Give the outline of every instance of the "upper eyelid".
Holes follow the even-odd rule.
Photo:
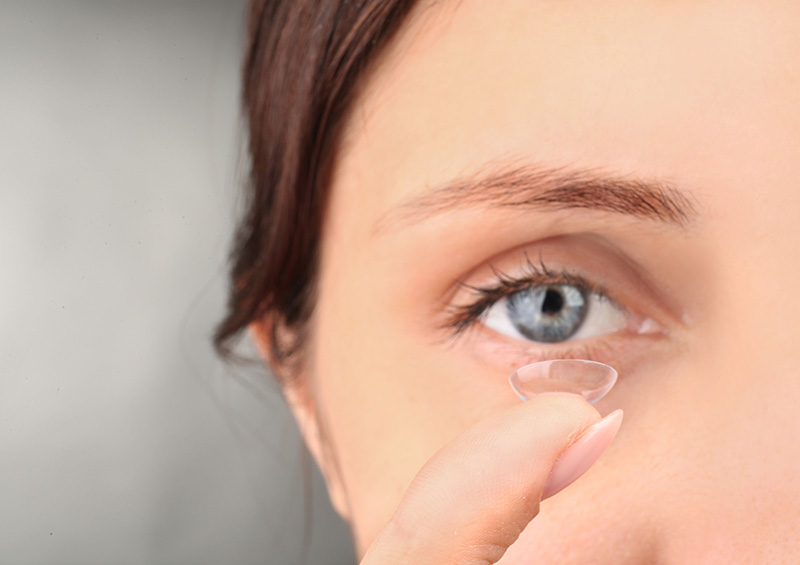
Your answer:
[[[492,285],[475,286],[459,281],[459,285],[477,294],[485,295],[494,292],[500,292],[504,295],[510,294],[514,291],[519,291],[545,284],[571,284],[582,287],[592,292],[604,295],[615,302],[617,302],[609,291],[601,284],[591,280],[582,275],[576,274],[566,269],[562,269],[554,271],[548,268],[533,272],[518,277],[514,277],[496,269],[492,266],[492,270],[499,282]]]

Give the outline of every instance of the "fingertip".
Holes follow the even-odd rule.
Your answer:
[[[619,409],[614,411],[598,422],[586,428],[582,434],[562,452],[553,466],[542,493],[542,499],[553,496],[571,484],[589,470],[615,438],[621,425],[624,413]]]

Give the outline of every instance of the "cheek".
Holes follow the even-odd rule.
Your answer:
[[[312,369],[315,398],[338,463],[351,508],[351,522],[358,545],[364,548],[390,518],[408,486],[421,467],[439,449],[473,423],[496,411],[519,401],[513,394],[505,378],[448,348],[436,345],[408,328],[389,299],[383,296],[367,261],[357,260],[357,246],[336,245],[336,237],[330,237],[324,252],[324,260],[318,288],[318,300],[312,327]]]

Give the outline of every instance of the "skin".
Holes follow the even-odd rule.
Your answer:
[[[480,461],[510,461],[493,477],[530,477],[530,492],[539,494],[553,461],[574,436],[601,417],[592,408],[558,397],[524,406],[510,391],[505,377],[518,365],[542,359],[587,355],[618,368],[621,381],[596,407],[601,416],[622,407],[626,418],[613,444],[583,477],[521,518],[522,527],[540,510],[516,541],[501,543],[502,563],[797,563],[800,559],[800,419],[796,415],[800,391],[800,299],[800,221],[800,6],[794,2],[684,1],[533,2],[464,0],[421,5],[368,76],[349,117],[331,180],[331,198],[324,228],[318,298],[302,378],[285,391],[308,444],[324,471],[334,505],[351,525],[359,556],[388,536],[379,534],[398,508],[418,472],[441,448],[496,417],[509,418],[509,444],[480,442],[482,459],[444,459],[430,471],[441,481],[472,473],[471,493],[480,488]],[[480,171],[485,164],[509,159],[516,163],[597,168],[635,177],[667,179],[690,199],[696,214],[683,226],[588,209],[543,210],[500,208],[461,210],[413,222],[385,223],[393,210],[438,185]],[[628,312],[653,320],[659,330],[646,336],[623,330],[568,344],[535,344],[479,327],[454,341],[443,341],[448,306],[468,299],[458,280],[477,285],[491,279],[491,264],[514,275],[524,253],[544,259],[550,268],[569,268],[601,283]],[[431,505],[416,518],[449,511],[422,487],[408,497]],[[499,493],[490,504],[493,516],[522,513]],[[540,416],[548,438],[523,439]],[[542,468],[527,469],[515,452],[544,460]],[[446,535],[442,524],[427,543]]]

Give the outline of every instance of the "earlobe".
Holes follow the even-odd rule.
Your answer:
[[[324,438],[315,401],[311,393],[309,376],[301,368],[297,374],[285,375],[285,367],[276,367],[272,354],[272,332],[271,321],[266,319],[249,324],[248,328],[251,338],[264,362],[276,375],[287,403],[293,415],[305,444],[323,475],[332,505],[339,515],[345,520],[349,520],[350,514],[349,505],[334,456],[329,448],[328,441]]]

